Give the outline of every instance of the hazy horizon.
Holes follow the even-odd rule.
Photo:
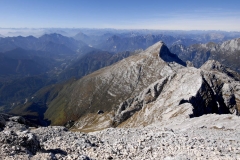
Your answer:
[[[230,32],[240,32],[240,30],[238,31],[233,30],[233,31],[224,30],[210,29],[205,30],[203,29],[184,29],[186,30],[182,29],[154,29],[142,28],[136,29],[138,28],[127,29],[129,28],[95,28],[87,27],[89,28],[83,27],[77,27],[79,28],[75,27],[0,27],[0,29],[14,29],[12,30],[17,29],[15,30],[20,29],[18,30],[30,29],[34,30],[41,29],[73,29],[71,30],[77,29],[81,29],[86,30],[84,29],[95,30],[121,30],[125,31],[123,30],[129,31],[134,30],[138,31],[136,30],[141,30],[158,31],[203,31],[205,32],[209,31]]]

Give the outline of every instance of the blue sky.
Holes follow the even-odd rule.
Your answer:
[[[51,27],[56,28],[105,28],[128,29],[153,29],[176,30],[217,30],[240,31],[240,0],[0,0],[0,27],[5,28],[20,28],[24,27],[33,28],[47,28]]]

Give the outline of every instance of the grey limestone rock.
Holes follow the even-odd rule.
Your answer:
[[[240,99],[240,82],[234,77],[238,77],[238,74],[215,61],[209,61],[199,69],[189,67],[178,69],[176,73],[157,81],[141,92],[137,96],[128,99],[120,104],[116,112],[115,111],[114,125],[119,124],[124,121],[124,126],[140,126],[143,124],[150,124],[156,121],[162,121],[166,117],[174,117],[178,114],[183,114],[186,110],[186,114],[190,117],[196,117],[211,113],[224,114],[230,113],[233,114],[239,114],[240,104],[239,105]],[[160,91],[155,92],[153,85],[160,84]],[[188,104],[188,107],[181,105],[183,104]],[[232,76],[227,75],[231,72]]]
[[[199,117],[187,119],[179,124],[179,119],[170,119],[169,123],[159,122],[146,127],[128,128],[110,128],[100,131],[89,133],[73,132],[69,131],[64,127],[57,126],[41,127],[35,129],[15,132],[10,129],[5,127],[3,131],[0,132],[0,159],[28,159],[33,160],[38,159],[51,160],[55,159],[70,160],[74,159],[79,160],[115,159],[148,159],[152,160],[157,159],[169,159],[173,160],[178,159],[238,159],[240,151],[240,143],[239,139],[240,129],[239,116],[227,114],[224,115],[210,114]],[[14,122],[12,128],[16,128],[17,122]],[[40,142],[41,148],[38,147]]]
[[[15,116],[8,118],[12,121],[17,122],[21,124],[26,124],[26,122],[24,118],[20,116]]]
[[[3,126],[3,131],[0,132],[0,142],[2,146],[6,146],[1,150],[1,155],[10,156],[14,154],[18,154],[27,153],[30,155],[36,154],[36,152],[40,150],[40,144],[35,135],[34,134],[29,132],[28,126],[25,125],[25,119],[24,119],[20,117],[12,117],[9,115],[5,115],[0,117],[4,118],[5,124],[4,128]]]
[[[146,104],[150,103],[156,100],[162,91],[164,86],[167,82],[169,77],[166,77],[152,84],[137,96],[133,98],[131,98],[125,101],[120,104],[118,109],[115,114],[114,121],[114,125],[117,125],[124,121],[130,117],[136,112],[142,109],[142,107]]]

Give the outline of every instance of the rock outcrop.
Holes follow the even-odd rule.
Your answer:
[[[114,120],[114,124],[115,126],[119,124],[130,117],[136,112],[140,110],[147,104],[151,103],[156,100],[162,91],[164,86],[167,82],[169,77],[166,77],[156,82],[151,85],[137,96],[133,98],[128,99],[120,104],[120,105],[117,111],[116,112]]]
[[[184,115],[185,111],[187,117],[196,117],[211,113],[224,114],[230,113],[239,115],[239,96],[240,92],[239,91],[240,83],[238,80],[238,73],[234,72],[215,61],[208,61],[199,69],[191,67],[180,69],[175,73],[168,77],[163,78],[152,84],[138,95],[132,98],[130,98],[120,104],[115,114],[114,123],[115,126],[124,122],[120,127],[134,127],[148,125],[160,121],[167,120],[170,118],[178,116],[177,114]],[[228,76],[230,72],[232,76]]]
[[[35,135],[30,132],[27,128],[31,127],[27,125],[27,121],[22,117],[16,116],[12,116],[4,114],[0,114],[2,121],[4,121],[4,125],[2,127],[3,130],[0,133],[0,141],[2,148],[0,155],[3,156],[8,156],[18,154],[20,155],[26,153],[30,155],[34,155],[38,151],[41,149],[40,144]]]

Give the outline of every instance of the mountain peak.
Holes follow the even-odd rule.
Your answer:
[[[156,55],[157,54],[158,55],[160,51],[160,49],[161,49],[164,44],[165,46],[164,42],[160,41],[158,41],[158,42],[147,48],[142,54],[147,54],[147,55],[151,54],[152,55]]]
[[[162,60],[168,63],[172,63],[174,62],[179,64],[183,66],[186,66],[186,63],[181,60],[178,56],[170,52],[168,48],[164,42],[162,41],[158,41],[158,42],[148,48],[143,52],[141,53],[145,55],[150,55],[152,56],[161,58]]]

